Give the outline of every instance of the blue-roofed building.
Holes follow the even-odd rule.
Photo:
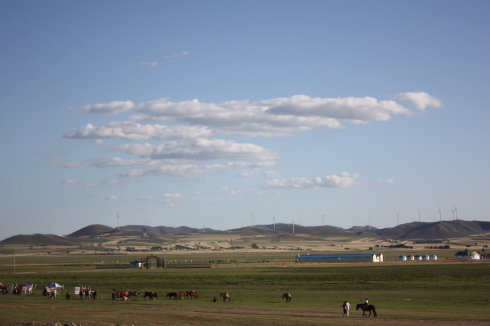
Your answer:
[[[302,263],[311,262],[309,263],[318,262],[326,262],[330,263],[337,262],[383,262],[383,254],[338,254],[316,255],[298,255],[297,261]]]
[[[130,263],[131,267],[136,268],[143,268],[144,264],[144,262],[142,261],[134,260],[136,261],[131,261]]]

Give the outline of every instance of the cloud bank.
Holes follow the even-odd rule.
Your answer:
[[[340,129],[353,125],[388,121],[397,116],[411,116],[432,107],[442,107],[442,101],[425,92],[405,92],[397,94],[393,99],[379,99],[370,96],[360,97],[327,98],[298,95],[254,101],[246,100],[236,100],[219,103],[202,102],[197,99],[176,101],[164,98],[138,103],[129,100],[84,105],[79,110],[89,115],[124,115],[121,119],[100,125],[89,123],[79,129],[65,132],[63,137],[67,139],[90,139],[101,145],[102,141],[115,142],[102,149],[109,153],[118,152],[122,155],[109,158],[94,158],[77,162],[51,161],[52,164],[67,168],[120,168],[125,170],[107,180],[117,180],[112,183],[102,181],[98,184],[118,184],[121,178],[139,178],[147,175],[191,178],[196,176],[213,174],[235,169],[242,170],[235,175],[249,178],[261,176],[267,180],[260,185],[264,188],[298,189],[321,188],[349,188],[359,184],[359,174],[351,172],[314,177],[277,178],[279,174],[261,169],[274,167],[281,156],[277,151],[267,148],[256,143],[258,139],[266,137],[283,137],[320,128]],[[168,60],[190,54],[187,50],[180,53],[168,56]],[[236,141],[234,137],[251,137],[252,142]],[[66,179],[63,184],[83,184],[77,181]],[[392,179],[379,179],[384,183],[393,184]],[[398,101],[408,103],[412,108],[401,105]]]
[[[310,178],[304,177],[300,177],[288,179],[273,179],[264,183],[262,186],[265,188],[297,189],[318,188],[326,187],[331,188],[349,188],[359,184],[357,180],[360,175],[356,173],[343,172],[337,175],[326,175],[328,176]]]

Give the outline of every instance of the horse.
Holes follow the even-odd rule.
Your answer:
[[[232,301],[231,300],[231,297],[229,293],[227,292],[222,292],[224,293],[220,293],[219,295],[222,299],[223,297],[223,302],[229,301],[228,302]]]
[[[170,300],[175,299],[179,298],[178,297],[178,294],[175,292],[170,292],[166,294],[166,298]]]
[[[123,291],[116,291],[116,297],[119,299],[124,299],[125,296],[126,300],[123,301],[127,301],[129,297],[129,291],[125,290],[121,290]]]
[[[192,290],[190,291],[186,291],[186,296],[191,299],[196,298],[197,300],[198,296],[198,292],[196,290]]]
[[[282,299],[284,299],[287,303],[291,302],[292,298],[292,297],[291,293],[283,293],[282,295]]]
[[[152,291],[146,291],[148,292],[144,292],[144,298],[148,297],[150,299],[148,300],[152,300],[156,301],[158,297],[158,294],[156,292]]]
[[[363,313],[363,317],[370,317],[372,312],[374,317],[377,317],[375,306],[370,304],[366,304],[362,303],[363,304],[357,304],[356,309],[357,310],[362,309]],[[369,312],[369,315],[366,314],[366,312]]]
[[[140,295],[140,293],[135,291],[127,291],[127,297],[130,298],[135,297],[139,297]]]
[[[179,291],[178,294],[178,299],[185,299],[187,296],[187,292],[185,291]]]

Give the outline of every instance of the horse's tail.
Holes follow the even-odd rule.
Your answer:
[[[374,317],[378,317],[377,316],[376,310],[374,305],[372,305],[372,309]]]

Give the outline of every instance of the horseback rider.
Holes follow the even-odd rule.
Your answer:
[[[364,302],[364,307],[367,308],[369,304],[369,301],[367,297]]]

